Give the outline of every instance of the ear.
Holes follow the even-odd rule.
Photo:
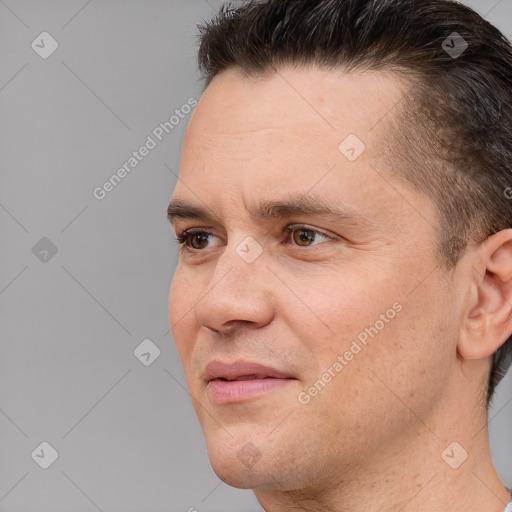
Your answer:
[[[470,294],[470,301],[466,312],[457,348],[460,355],[467,359],[483,359],[493,354],[509,337],[512,333],[512,229],[505,229],[487,238],[479,248],[479,255],[472,268],[472,278]]]

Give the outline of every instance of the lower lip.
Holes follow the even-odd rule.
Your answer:
[[[214,403],[218,404],[239,403],[264,394],[281,389],[297,379],[265,378],[263,379],[242,380],[236,381],[213,380],[208,383],[207,388],[208,396]]]

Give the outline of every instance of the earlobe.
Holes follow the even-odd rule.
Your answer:
[[[490,236],[482,245],[480,249],[480,257],[472,269],[472,280],[468,301],[469,306],[462,327],[457,348],[460,355],[467,359],[481,359],[492,355],[509,337],[512,333],[512,229],[507,229]]]

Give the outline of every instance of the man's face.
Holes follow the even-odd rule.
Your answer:
[[[206,211],[192,214],[186,206],[174,210],[173,226],[178,234],[191,229],[173,280],[170,297],[170,321],[196,411],[205,434],[210,460],[218,476],[236,487],[289,489],[333,481],[346,469],[371,463],[401,449],[399,444],[425,428],[418,419],[433,415],[454,373],[460,302],[451,274],[439,268],[434,243],[437,216],[433,202],[397,178],[380,160],[378,147],[387,130],[386,121],[407,89],[402,82],[379,73],[352,75],[332,71],[283,69],[266,80],[244,79],[233,69],[216,77],[205,92],[191,120],[184,143],[179,181],[171,199]],[[300,210],[321,203],[338,209],[339,216]]]

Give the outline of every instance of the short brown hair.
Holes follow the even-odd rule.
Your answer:
[[[440,263],[449,269],[455,267],[468,243],[481,243],[490,235],[512,226],[511,182],[512,174],[512,51],[510,43],[500,31],[467,6],[451,0],[249,0],[236,7],[231,3],[224,4],[214,20],[199,27],[200,32],[199,65],[206,87],[217,74],[229,68],[236,68],[247,76],[271,74],[280,65],[315,65],[322,68],[352,71],[378,70],[394,72],[406,80],[409,90],[389,121],[395,129],[382,147],[382,156],[398,173],[435,201],[440,220],[437,242]],[[496,352],[490,376],[487,396],[489,404],[496,386],[507,371],[512,360],[512,337]]]

